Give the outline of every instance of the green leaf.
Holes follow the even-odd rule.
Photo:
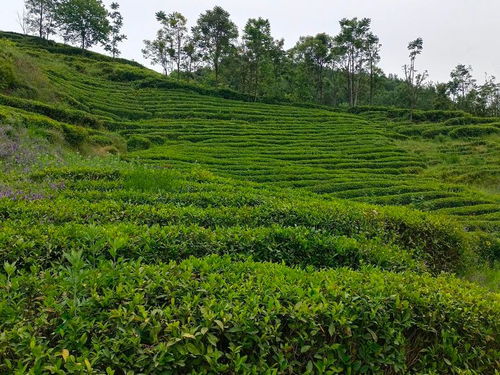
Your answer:
[[[367,329],[371,335],[374,341],[376,342],[378,341],[378,337],[374,331],[369,328],[367,328]]]
[[[333,336],[335,332],[335,327],[334,323],[330,323],[329,328],[328,326],[328,331],[331,337],[332,336]]]
[[[306,369],[308,372],[312,372],[313,368],[313,364],[312,361],[308,361],[306,368]]]
[[[309,345],[304,345],[303,347],[302,345],[300,352],[303,353],[304,353],[310,350],[311,346]]]

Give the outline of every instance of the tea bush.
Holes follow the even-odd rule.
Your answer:
[[[11,64],[6,61],[4,61],[0,60],[0,90],[8,90],[14,88],[16,85],[16,81]]]
[[[129,151],[148,149],[152,146],[152,142],[147,138],[138,136],[131,136],[127,141],[127,147]]]
[[[466,287],[457,279],[409,273],[396,274],[372,270],[301,271],[283,266],[249,261],[234,263],[228,258],[213,257],[152,266],[136,262],[118,263],[103,260],[96,268],[88,266],[76,251],[66,254],[67,261],[60,267],[41,272],[35,266],[32,271],[2,275],[0,294],[0,352],[2,372],[20,371],[38,373],[43,371],[85,373],[283,373],[444,373],[494,374],[498,367],[500,348],[500,306],[497,298],[470,284]]]
[[[466,137],[477,137],[494,134],[500,134],[500,122],[498,127],[492,126],[481,126],[477,125],[473,126],[466,126],[458,128],[453,130],[449,133],[451,137],[457,138]]]
[[[202,257],[211,254],[230,255],[234,257],[251,257],[257,261],[283,262],[289,265],[312,266],[319,268],[344,266],[358,269],[364,265],[371,265],[388,270],[425,270],[424,265],[413,257],[412,253],[395,246],[388,245],[377,239],[373,240],[357,239],[341,236],[334,236],[326,232],[302,227],[283,227],[278,225],[251,228],[236,226],[212,229],[191,225],[153,226],[129,224],[106,224],[101,226],[80,224],[24,226],[21,222],[13,223],[5,222],[4,230],[0,235],[0,262],[15,262],[18,268],[28,269],[32,266],[47,268],[62,261],[63,253],[72,250],[83,250],[83,257],[90,262],[95,262],[104,257],[115,247],[119,255],[128,259],[142,259],[150,263],[168,262],[172,260],[181,260],[193,256]]]

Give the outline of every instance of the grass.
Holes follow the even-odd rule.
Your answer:
[[[406,110],[360,107],[349,112],[314,106],[249,102],[237,93],[174,82],[124,60],[115,61],[96,54],[78,55],[72,48],[55,44],[39,45],[36,39],[2,33],[0,63],[12,70],[14,79],[0,97],[0,141],[7,146],[1,157],[0,214],[0,373],[110,373],[261,373],[278,374],[301,373],[446,373],[495,374],[499,364],[498,226],[500,221],[498,189],[498,151],[497,119],[476,118],[461,112],[415,112],[415,122],[408,122]],[[12,62],[29,55],[30,76]]]

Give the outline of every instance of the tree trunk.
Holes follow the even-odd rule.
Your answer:
[[[257,59],[256,64],[255,71],[254,94],[254,101],[257,101],[258,96],[259,80],[259,64]]]
[[[81,33],[81,46],[82,50],[85,50],[86,44],[86,33],[87,32],[83,31]]]
[[[370,104],[372,107],[373,103],[373,99],[374,83],[374,72],[373,65],[373,61],[371,58],[370,63],[370,100]]]
[[[353,107],[354,105],[354,62],[354,57],[353,52],[351,52],[350,63],[350,94],[350,107]]]
[[[44,15],[43,8],[43,3],[44,2],[40,1],[39,16],[39,37],[43,39],[43,13]]]
[[[179,34],[178,33],[177,42],[178,40],[177,47],[177,79],[180,80],[180,74],[181,56],[181,39]]]
[[[319,92],[319,96],[320,102],[322,105],[324,101],[324,97],[323,78],[323,68],[321,65],[318,77]]]

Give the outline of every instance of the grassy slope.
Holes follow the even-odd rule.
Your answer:
[[[0,339],[0,371],[47,371],[102,371],[124,368],[139,372],[185,372],[195,367],[199,372],[333,372],[442,372],[446,368],[491,374],[498,365],[498,296],[452,277],[431,277],[440,271],[461,272],[480,255],[493,259],[498,256],[494,237],[498,232],[498,140],[496,119],[488,119],[484,125],[460,114],[460,120],[410,123],[391,111],[365,111],[360,114],[339,113],[325,108],[244,102],[237,93],[179,84],[125,61],[113,62],[98,55],[79,56],[74,49],[54,45],[34,46],[38,41],[10,36],[10,41],[0,40],[0,63],[13,73],[0,98],[4,145],[20,147],[2,156],[4,164],[0,218],[0,260],[6,264],[5,273],[0,274],[0,316],[4,317]],[[130,164],[115,157],[85,159],[63,151],[39,161],[33,152],[50,154],[50,142],[89,152],[120,152],[128,141]],[[238,261],[250,255],[256,262],[284,262],[304,270],[247,261],[240,263],[217,257],[227,255]],[[164,265],[168,262],[209,255],[213,257]],[[83,334],[97,324],[92,337]],[[69,357],[61,358],[62,349],[69,349]],[[338,271],[317,269],[347,267]],[[115,327],[116,317],[125,321]],[[346,306],[343,313],[334,306]],[[259,355],[251,354],[258,345]]]
[[[467,224],[467,228],[498,231],[499,219],[499,119],[483,119],[489,125],[475,124],[422,123],[412,124],[382,116],[371,116],[365,112],[363,117],[324,110],[278,105],[247,103],[192,91],[189,87],[172,83],[173,89],[156,89],[151,81],[161,78],[157,74],[139,68],[78,57],[55,55],[38,50],[17,58],[38,69],[38,74],[43,90],[36,89],[42,100],[63,102],[75,109],[97,116],[103,124],[126,138],[137,136],[149,139],[153,146],[147,150],[131,153],[130,157],[177,168],[189,167],[194,161],[220,175],[282,187],[302,188],[328,196],[386,205],[405,205],[428,211],[435,211],[453,215]],[[478,129],[497,129],[497,134],[484,133],[472,138],[443,136],[472,127]]]

